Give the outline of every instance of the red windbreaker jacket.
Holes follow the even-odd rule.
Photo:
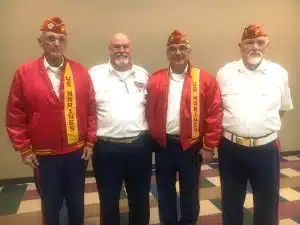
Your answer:
[[[15,73],[11,86],[7,102],[6,127],[9,137],[15,150],[20,151],[22,156],[29,155],[32,151],[38,155],[51,155],[68,153],[76,150],[86,145],[92,147],[96,139],[96,118],[94,90],[90,77],[86,69],[78,63],[69,59],[65,58],[61,76],[60,89],[60,98],[56,95],[43,62],[43,56],[35,60],[26,63],[20,66]]]
[[[199,127],[198,129],[200,134],[198,138],[192,138],[191,88],[191,82],[192,78],[191,73],[191,68],[190,65],[184,80],[180,108],[180,134],[181,144],[184,150],[188,149],[191,145],[200,141],[203,141],[203,146],[204,150],[212,151],[218,147],[222,130],[222,123],[223,109],[220,90],[215,78],[203,69],[200,70],[199,80],[199,97],[200,105]],[[168,102],[169,80],[169,71],[167,67],[163,69],[159,70],[150,76],[147,89],[147,97],[146,118],[147,116],[149,130],[153,138],[162,146],[166,147],[166,127]]]

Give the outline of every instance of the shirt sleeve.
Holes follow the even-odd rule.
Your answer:
[[[293,109],[293,105],[291,96],[289,84],[288,80],[288,76],[287,71],[285,77],[284,75],[283,84],[283,88],[281,98],[281,106],[280,110],[283,111],[288,111]]]

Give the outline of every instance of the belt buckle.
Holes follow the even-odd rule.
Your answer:
[[[126,138],[128,139],[124,139],[123,142],[124,143],[129,144],[133,142],[133,138]]]
[[[120,139],[110,139],[111,142],[118,143],[122,143],[127,144],[132,143],[133,139],[132,141],[132,138],[124,138]]]
[[[240,145],[247,146],[245,147],[250,147],[251,145],[251,139],[240,137],[236,136],[236,143]]]

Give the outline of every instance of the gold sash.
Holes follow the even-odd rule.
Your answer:
[[[69,63],[67,63],[66,66],[64,76],[64,107],[65,117],[67,133],[68,144],[70,145],[78,142],[78,128],[77,124],[76,107],[76,103],[75,88],[73,76]]]
[[[200,95],[199,91],[200,87],[200,69],[196,68],[191,68],[191,74],[192,78],[191,85],[191,103],[192,123],[192,138],[194,139],[199,138],[200,134],[199,130],[200,112]]]

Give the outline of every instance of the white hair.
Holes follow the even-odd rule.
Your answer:
[[[44,31],[40,31],[39,37],[42,38],[44,37],[46,32]]]

